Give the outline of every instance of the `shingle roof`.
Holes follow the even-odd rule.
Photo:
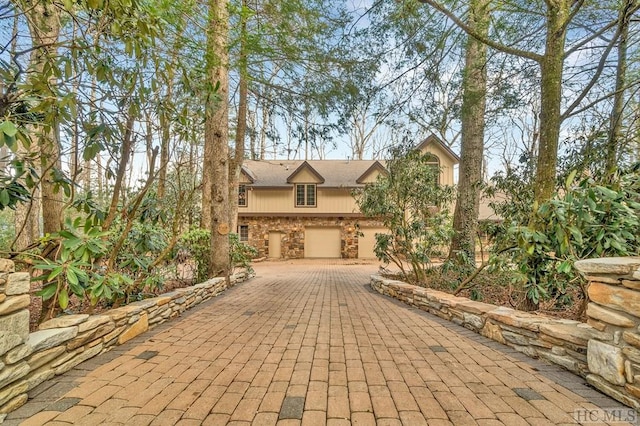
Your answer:
[[[244,160],[243,165],[243,170],[251,182],[251,187],[290,187],[290,180],[299,172],[306,167],[310,168],[310,172],[318,177],[318,186],[328,188],[339,188],[344,187],[351,188],[364,186],[363,180],[371,170],[378,168],[384,169],[385,162],[376,160],[299,160],[295,161],[285,160]],[[430,135],[415,148],[423,150],[430,144],[437,144],[442,148],[445,154],[450,156],[455,163],[459,162],[460,158],[436,136]]]
[[[357,180],[376,163],[376,160],[307,160],[307,163],[324,179],[324,183],[319,183],[318,187],[359,187],[365,185],[357,183]],[[293,161],[285,160],[245,160],[242,167],[247,169],[254,180],[251,186],[256,187],[290,187],[286,180],[304,163],[304,160]]]

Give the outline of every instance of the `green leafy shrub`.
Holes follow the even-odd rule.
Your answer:
[[[188,253],[190,259],[195,263],[196,269],[195,277],[196,282],[204,282],[208,277],[210,257],[211,241],[210,232],[204,229],[198,228],[193,228],[181,236],[178,242],[177,247],[178,251],[183,251]]]
[[[78,197],[73,205],[78,213],[77,218],[66,220],[63,230],[43,238],[40,242],[42,247],[53,247],[56,251],[45,258],[35,257],[34,268],[43,272],[35,279],[43,281],[43,288],[36,294],[43,298],[43,319],[53,317],[68,308],[71,294],[88,302],[91,308],[101,302],[118,305],[141,299],[162,286],[166,277],[162,275],[161,260],[169,245],[169,234],[161,225],[160,215],[154,215],[148,203],[144,203],[139,215],[133,218],[130,228],[117,219],[107,231],[102,231],[102,224],[105,214],[89,194],[85,197]],[[120,250],[114,251],[116,244]]]
[[[234,233],[230,234],[230,249],[231,265],[233,269],[238,267],[243,268],[249,273],[253,272],[251,265],[252,259],[258,256],[258,250],[255,248],[239,240],[239,235]]]
[[[431,265],[434,257],[443,255],[443,249],[447,246],[452,234],[450,213],[447,207],[452,201],[454,191],[451,187],[438,185],[437,178],[440,171],[435,167],[429,154],[425,154],[413,149],[407,150],[399,149],[391,153],[392,157],[387,164],[388,176],[378,176],[377,181],[354,193],[358,206],[365,216],[379,219],[390,230],[390,234],[377,234],[374,252],[379,259],[387,263],[394,263],[400,270],[403,276],[408,279],[410,274],[405,265],[407,262],[413,276],[419,280],[423,280],[427,270]]]
[[[205,281],[209,276],[209,264],[211,245],[210,232],[206,230],[198,228],[194,228],[181,236],[178,246],[178,250],[189,253],[189,257],[196,263],[196,281],[199,282]],[[248,273],[252,271],[250,261],[258,255],[257,249],[243,242],[239,241],[239,236],[234,233],[229,234],[230,246],[230,263],[232,268],[238,267],[247,269]]]
[[[550,297],[562,297],[566,292],[568,286],[579,285],[586,297],[585,283],[573,267],[577,260],[596,257],[638,255],[640,250],[640,176],[636,168],[621,174],[617,181],[610,183],[599,183],[590,178],[584,178],[574,185],[576,173],[571,173],[557,195],[552,199],[535,208],[525,224],[525,216],[516,216],[516,220],[507,220],[500,231],[497,240],[503,249],[508,248],[502,255],[510,265],[514,265],[526,293],[527,299],[535,305]]]
[[[13,213],[10,209],[0,210],[0,251],[9,251],[12,242],[15,236],[15,230]]]
[[[129,232],[121,249],[117,255],[113,272],[118,272],[125,277],[129,277],[133,280],[120,280],[124,303],[144,298],[145,293],[152,293],[157,289],[162,288],[165,278],[162,274],[167,272],[157,264],[157,259],[169,245],[169,233],[157,223],[146,221],[136,221]],[[119,230],[119,224],[115,224],[113,233],[117,235]]]
[[[119,292],[119,288],[113,288],[101,272],[101,267],[94,261],[108,253],[108,246],[104,237],[109,234],[96,227],[91,227],[86,230],[80,227],[81,218],[74,221],[66,220],[65,229],[55,234],[49,235],[40,241],[44,245],[54,243],[58,248],[57,256],[52,259],[41,259],[35,262],[34,268],[43,272],[35,279],[44,281],[42,289],[37,293],[45,301],[49,301],[49,312],[43,313],[49,317],[54,317],[59,309],[66,310],[72,294],[82,299],[86,298],[90,299],[92,305],[105,298],[109,299]]]

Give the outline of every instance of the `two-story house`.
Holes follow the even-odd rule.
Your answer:
[[[243,165],[239,190],[238,232],[241,240],[257,248],[261,256],[272,258],[374,258],[375,234],[387,231],[379,221],[364,217],[360,212],[352,194],[353,190],[375,181],[379,175],[387,173],[384,161],[368,160],[310,160],[306,161],[272,160],[251,161],[247,159]],[[430,153],[434,166],[440,167],[439,184],[453,185],[453,168],[460,158],[435,136],[429,136],[416,149]]]

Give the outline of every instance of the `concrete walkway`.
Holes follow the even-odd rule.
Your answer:
[[[557,368],[530,359],[457,326],[372,292],[368,285],[368,275],[377,271],[377,265],[361,265],[356,262],[296,262],[257,263],[257,277],[232,289],[179,318],[165,324],[38,387],[27,404],[7,418],[4,424],[167,425],[233,424],[244,425],[400,425],[521,425],[574,424],[576,418],[591,421],[604,412],[598,408],[629,410],[586,386],[583,380]]]

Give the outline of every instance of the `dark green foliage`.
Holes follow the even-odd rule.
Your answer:
[[[52,260],[46,259],[36,260],[34,267],[43,273],[35,279],[44,281],[43,287],[38,293],[44,300],[53,299],[51,306],[52,311],[49,316],[54,316],[58,307],[63,310],[67,309],[70,295],[74,294],[82,299],[87,297],[93,306],[101,299],[112,300],[119,291],[119,287],[110,285],[109,279],[102,274],[102,268],[95,261],[105,255],[108,249],[108,244],[104,238],[109,234],[96,227],[82,229],[80,218],[74,221],[67,221],[63,230],[42,239],[42,245],[54,243],[59,245],[59,255]]]
[[[562,298],[569,286],[580,285],[585,293],[584,280],[578,275],[573,266],[577,260],[596,257],[638,255],[640,251],[640,236],[637,231],[640,226],[640,174],[637,166],[621,173],[615,180],[602,183],[586,176],[577,182],[575,171],[571,173],[552,199],[532,209],[526,201],[527,196],[520,198],[524,194],[530,194],[516,173],[498,182],[501,190],[521,188],[521,191],[508,191],[514,198],[495,207],[505,220],[493,230],[495,243],[494,250],[502,252],[493,262],[504,261],[503,266],[513,265],[530,301],[535,305],[551,297]]]
[[[171,238],[164,224],[159,218],[163,215],[154,210],[155,198],[151,197],[142,202],[143,208],[132,218],[134,222],[118,252],[113,252],[115,246],[125,229],[125,224],[116,220],[109,230],[102,230],[102,222],[105,215],[89,193],[86,197],[78,197],[73,204],[76,210],[76,219],[67,219],[62,230],[41,239],[40,243],[43,251],[48,247],[58,247],[56,255],[46,259],[35,257],[34,268],[44,272],[35,279],[44,281],[43,288],[38,293],[45,301],[53,298],[53,303],[48,304],[50,311],[46,315],[50,317],[57,315],[58,310],[66,310],[72,294],[94,306],[100,302],[111,304],[120,304],[142,299],[148,294],[162,287],[165,280],[170,279],[168,266],[160,262],[168,251]],[[108,267],[110,256],[115,256],[114,267]]]

